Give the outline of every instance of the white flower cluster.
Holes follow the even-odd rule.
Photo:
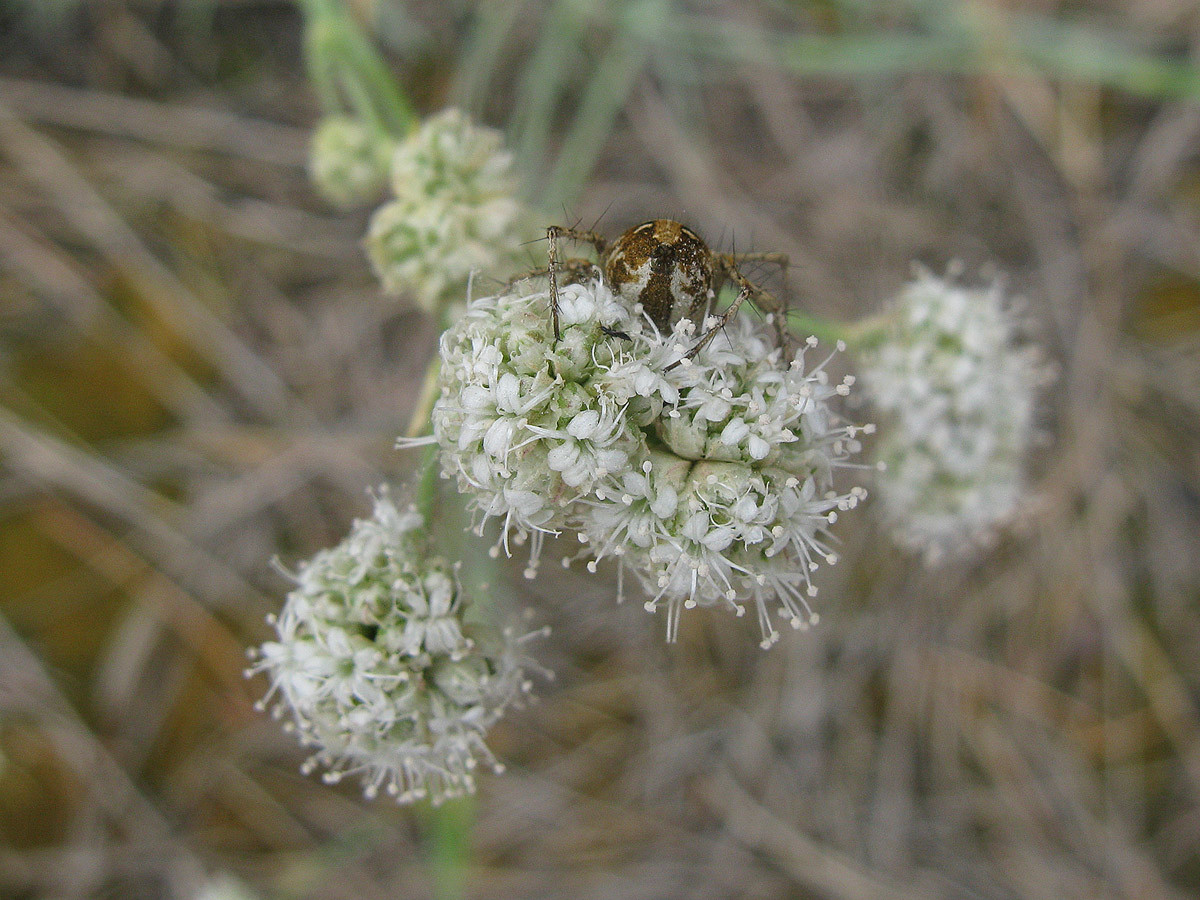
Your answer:
[[[1023,462],[1033,437],[1037,394],[1053,374],[1035,345],[1019,343],[1022,327],[997,282],[983,288],[966,288],[922,270],[893,303],[891,329],[886,339],[862,353],[862,378],[865,394],[891,421],[877,452],[885,467],[878,479],[878,498],[899,544],[924,554],[931,564],[950,554],[964,554],[993,540],[999,527],[1015,513],[1025,493]]]
[[[273,682],[263,706],[277,694],[276,716],[290,716],[303,744],[316,749],[304,768],[327,767],[326,781],[336,782],[349,773],[361,775],[368,797],[382,787],[402,803],[428,796],[434,803],[474,790],[473,771],[481,760],[498,771],[502,768],[483,742],[486,732],[527,688],[513,636],[482,634],[464,623],[464,602],[453,566],[429,554],[421,532],[423,519],[414,509],[400,510],[386,492],[379,493],[371,519],[358,520],[339,546],[322,551],[298,570],[297,582],[275,624],[279,640],[263,644],[251,672],[265,671]]]
[[[375,134],[363,121],[348,116],[330,115],[321,120],[312,136],[309,159],[309,175],[315,187],[331,203],[347,207],[376,200],[382,193],[387,178],[389,160],[396,142]]]
[[[517,187],[510,154],[504,149],[503,137],[498,131],[476,125],[458,109],[449,109],[426,120],[397,147],[392,155],[390,176],[394,199],[380,207],[371,219],[366,242],[370,258],[386,291],[411,295],[426,311],[435,312],[446,304],[460,302],[473,271],[499,274],[515,265],[522,237],[520,226],[524,208],[516,198]]]
[[[664,336],[637,310],[627,310],[600,280],[565,286],[559,291],[561,338],[553,340],[548,293],[527,283],[475,302],[441,340],[441,397],[432,416],[444,472],[472,497],[482,519],[501,518],[503,546],[533,537],[529,576],[534,574],[545,533],[576,531],[593,571],[597,560],[613,555],[639,578],[650,597],[647,608],[668,607],[668,639],[676,637],[680,609],[722,603],[742,615],[744,599],[754,600],[766,647],[779,637],[768,612],[773,600],[794,628],[814,619],[805,599],[815,593],[809,575],[820,561],[834,562],[826,531],[841,510],[853,507],[864,494],[859,488],[839,495],[832,488],[833,471],[858,449],[857,428],[840,425],[827,404],[832,395],[847,393],[852,379],[832,385],[823,365],[806,366],[813,339],[787,365],[746,319],[737,319],[695,357],[671,368],[697,340],[695,324],[685,319]]]

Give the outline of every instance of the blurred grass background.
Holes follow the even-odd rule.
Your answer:
[[[470,897],[830,898],[1186,898],[1200,891],[1200,67],[1200,6],[1184,0],[1070,2],[533,0],[492,3],[362,0],[353,4],[422,112],[457,102],[507,132],[534,201],[552,222],[619,228],[663,214],[690,222],[717,247],[787,251],[792,301],[821,316],[866,316],[906,279],[912,260],[1006,271],[1063,372],[1046,402],[1047,443],[1033,460],[1039,499],[1020,529],[980,563],[929,572],[891,548],[866,509],[839,522],[843,562],[822,575],[821,627],[760,652],[751,629],[718,611],[685,616],[679,645],[664,645],[661,620],[613,603],[611,585],[570,570],[504,586],[555,628],[542,659],[559,677],[494,734],[509,773],[482,781],[466,888]],[[303,76],[300,19],[291,3],[262,0],[1,0],[0,34],[0,898],[194,898],[211,879],[232,872],[263,898],[422,897],[431,894],[426,817],[299,775],[300,748],[251,705],[265,686],[243,680],[244,647],[261,641],[288,585],[269,560],[291,564],[338,540],[380,480],[403,481],[417,460],[391,448],[410,411],[436,334],[417,311],[379,295],[359,247],[366,213],[339,214],[316,201],[303,173],[308,131],[319,114]]]

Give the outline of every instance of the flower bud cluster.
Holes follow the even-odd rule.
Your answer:
[[[460,302],[473,271],[484,271],[496,276],[513,267],[518,257],[523,206],[516,198],[517,188],[510,155],[504,148],[503,136],[496,130],[476,125],[458,109],[449,109],[426,120],[396,147],[391,159],[390,179],[394,197],[373,214],[366,239],[368,254],[386,291],[410,295],[427,311],[436,312],[447,304]]]
[[[303,744],[316,749],[304,769],[326,768],[325,780],[335,783],[349,773],[361,776],[368,797],[383,789],[403,803],[426,797],[435,802],[475,790],[473,774],[480,760],[498,770],[502,768],[484,743],[485,733],[528,688],[512,635],[494,635],[464,620],[465,604],[453,565],[430,555],[421,530],[424,520],[414,509],[400,510],[385,491],[376,497],[372,518],[356,521],[342,544],[320,552],[298,570],[297,584],[274,623],[279,640],[262,644],[251,672],[267,672],[273,684],[262,705],[277,697],[273,711],[278,717],[289,716]]]
[[[833,490],[833,473],[858,449],[857,428],[840,425],[828,403],[833,396],[848,393],[852,378],[832,385],[823,364],[807,365],[813,339],[786,365],[747,319],[736,319],[691,360],[684,356],[697,339],[695,323],[683,319],[669,334],[660,334],[639,309],[625,309],[601,280],[564,286],[559,292],[560,340],[553,339],[547,291],[526,283],[473,303],[464,318],[442,336],[441,398],[434,410],[434,435],[442,450],[442,468],[474,502],[482,522],[495,516],[503,521],[501,543],[534,536],[529,575],[536,569],[543,534],[576,531],[591,568],[610,555],[635,574],[651,598],[647,608],[668,607],[668,638],[675,639],[680,609],[722,603],[742,615],[746,599],[754,602],[766,646],[778,639],[768,611],[775,602],[793,628],[812,620],[806,598],[816,592],[809,577],[820,561],[834,562],[827,533],[839,510],[854,507],[863,494],[860,488],[840,494]]]
[[[1053,377],[1037,346],[1020,342],[1022,327],[998,282],[982,288],[966,288],[922,270],[893,303],[891,329],[886,339],[862,354],[862,382],[867,397],[890,421],[877,453],[884,468],[878,479],[878,499],[899,543],[935,562],[950,554],[964,554],[993,540],[999,528],[1016,512],[1025,493],[1023,462],[1036,433],[1034,421],[1038,391]]]
[[[330,115],[321,120],[314,131],[310,145],[309,174],[314,185],[322,196],[335,205],[347,207],[374,201],[381,195],[388,175],[389,161],[395,145],[394,141],[376,134],[361,120],[342,115]]]

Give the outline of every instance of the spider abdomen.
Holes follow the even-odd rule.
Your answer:
[[[703,310],[710,297],[713,281],[713,264],[711,252],[702,239],[689,228],[673,220],[657,219],[630,228],[614,243],[605,261],[605,276],[611,288],[630,304],[639,303],[658,329],[668,330],[683,317],[693,317]]]

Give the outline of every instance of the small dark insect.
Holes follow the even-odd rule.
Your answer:
[[[785,305],[776,297],[744,276],[738,268],[739,262],[762,261],[777,264],[786,272],[788,257],[781,253],[714,253],[692,229],[671,219],[656,219],[633,226],[612,242],[595,232],[557,226],[548,227],[549,263],[547,270],[555,341],[559,338],[558,277],[563,272],[571,282],[579,279],[583,274],[599,270],[611,290],[631,306],[638,303],[660,331],[669,331],[682,317],[701,321],[723,283],[728,279],[738,285],[740,291],[731,305],[682,358],[693,358],[737,312],[746,299],[753,296],[757,304],[773,316],[781,347],[787,345]],[[571,258],[560,261],[558,241],[563,238],[588,243],[594,247],[599,261]]]

